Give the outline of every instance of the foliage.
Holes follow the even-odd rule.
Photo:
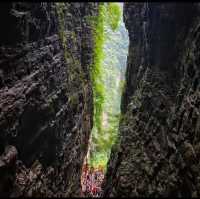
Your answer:
[[[89,164],[95,167],[100,165],[105,168],[110,154],[110,150],[112,146],[115,142],[117,138],[119,119],[120,115],[121,83],[119,82],[123,81],[125,61],[127,52],[123,49],[127,48],[127,44],[124,40],[123,36],[124,32],[124,28],[123,23],[121,18],[122,14],[121,8],[119,7],[118,3],[101,3],[99,7],[99,12],[98,16],[94,21],[94,18],[90,18],[90,23],[94,25],[94,37],[95,41],[94,58],[94,65],[91,69],[92,73],[91,74],[93,84],[94,102],[94,122],[92,133],[92,140],[90,154]],[[121,49],[119,53],[119,48]]]
[[[119,26],[120,19],[122,14],[121,10],[118,4],[114,3],[108,3],[107,9],[108,11],[108,22],[113,31],[115,31]]]
[[[108,156],[107,153],[103,152],[96,152],[91,155],[93,155],[91,159],[90,157],[90,163],[89,161],[90,166],[94,167],[95,168],[101,166],[104,170],[105,172],[107,163],[108,160]]]
[[[93,87],[94,103],[94,128],[97,128],[97,132],[101,132],[101,127],[102,113],[103,109],[102,108],[104,101],[104,88],[102,82],[102,76],[103,72],[102,61],[104,56],[103,51],[103,46],[105,38],[104,33],[105,13],[106,12],[104,4],[100,4],[99,7],[99,14],[96,20],[96,23],[94,29],[94,39],[95,43],[94,50],[94,64],[92,68],[92,75],[91,73]]]
[[[109,158],[111,146],[114,144],[117,138],[118,126],[120,114],[121,83],[123,79],[126,51],[127,44],[124,38],[124,30],[122,26],[122,18],[121,20],[122,12],[118,3],[99,3],[98,17],[88,16],[85,18],[93,28],[94,48],[94,63],[91,67],[91,75],[93,90],[94,114],[92,134],[92,143],[89,162],[93,167],[100,166],[106,167],[107,162]],[[77,78],[76,74],[77,68],[80,64],[77,59],[74,59],[71,52],[66,46],[69,41],[75,44],[76,40],[75,32],[70,31],[71,35],[66,37],[65,28],[65,21],[66,3],[56,3],[56,7],[59,25],[59,35],[63,49],[66,63],[68,59],[73,60],[73,65],[69,67],[70,83]],[[76,105],[76,95],[71,95],[70,100],[72,104]],[[79,79],[81,78],[81,71],[78,75]]]

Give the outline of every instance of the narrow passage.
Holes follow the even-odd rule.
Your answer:
[[[103,55],[100,63],[101,65],[100,72],[101,70],[101,87],[103,91],[102,110],[99,116],[100,125],[94,118],[94,123],[93,128],[91,133],[90,142],[87,155],[85,158],[85,162],[83,166],[82,177],[81,176],[82,191],[84,196],[97,197],[101,195],[101,185],[103,181],[105,172],[106,172],[107,163],[109,159],[111,148],[118,138],[118,128],[120,116],[120,108],[121,96],[124,84],[125,78],[126,62],[128,51],[129,40],[128,36],[128,32],[125,27],[123,20],[123,3],[109,3],[110,9],[117,10],[117,9],[121,12],[117,13],[119,16],[117,27],[113,31],[113,27],[109,25],[109,20],[103,24],[104,36],[104,41],[102,47]],[[105,19],[105,12],[104,17]]]

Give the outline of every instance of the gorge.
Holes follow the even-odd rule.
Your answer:
[[[96,123],[95,115],[99,101],[95,101],[98,93],[95,86],[99,84],[93,72],[98,57],[95,53],[97,48],[97,38],[94,34],[95,29],[99,28],[95,21],[101,22],[100,8],[102,4],[95,2],[43,2],[39,3],[9,2],[0,4],[0,23],[2,28],[0,32],[0,197],[77,197],[82,196],[81,183],[82,167],[89,148],[92,129]],[[199,86],[200,64],[200,3],[177,3],[125,2],[123,6],[123,20],[128,33],[129,42],[124,83],[122,88],[121,109],[118,134],[115,143],[109,144],[112,148],[109,157],[102,188],[101,197],[170,197],[174,196],[183,197],[200,197],[200,191],[200,91]],[[114,17],[112,9],[109,14],[110,20]],[[110,24],[115,27],[115,22]]]

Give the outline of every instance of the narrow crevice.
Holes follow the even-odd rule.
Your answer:
[[[103,43],[101,47],[102,52],[102,56],[100,62],[100,72],[101,77],[99,87],[101,87],[103,99],[101,105],[102,110],[101,114],[98,119],[94,118],[94,123],[90,139],[87,156],[86,155],[84,166],[83,164],[82,185],[82,189],[86,196],[100,196],[101,192],[101,185],[103,181],[107,168],[107,164],[110,157],[111,148],[118,140],[118,133],[119,121],[121,117],[120,109],[121,97],[124,86],[125,79],[126,61],[127,57],[129,40],[128,37],[128,32],[125,27],[123,20],[123,3],[110,3],[107,5],[104,4],[104,13],[99,13],[99,15],[104,19],[103,28],[100,36],[104,38]],[[105,18],[112,14],[119,15],[119,19],[116,19],[110,24],[109,18]],[[96,100],[102,100],[96,96]],[[119,9],[119,13],[116,12],[117,8]],[[118,26],[116,27],[113,30],[113,26]],[[99,78],[94,76],[93,78]],[[96,90],[94,87],[94,93]]]

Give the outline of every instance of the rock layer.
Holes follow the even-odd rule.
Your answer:
[[[199,4],[195,3],[186,4],[182,3],[125,3],[124,10],[124,20],[129,33],[130,42],[127,65],[125,90],[122,99],[122,118],[120,124],[120,142],[113,147],[108,167],[106,180],[104,183],[104,196],[152,196],[156,197],[173,196],[200,196],[200,110],[200,91],[199,87],[200,69],[199,63],[200,57],[200,8]]]
[[[93,49],[92,30],[87,18],[89,16],[97,16],[97,3],[19,3],[1,3],[0,10],[0,22],[2,29],[0,32],[0,156],[0,196],[7,196],[76,196],[80,195],[80,184],[81,168],[86,151],[90,132],[92,125],[93,104],[92,99],[92,90],[89,72],[89,68],[93,61],[92,56]]]

